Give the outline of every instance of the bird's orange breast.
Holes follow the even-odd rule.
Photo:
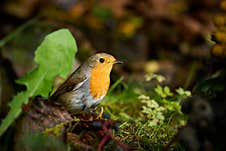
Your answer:
[[[105,95],[106,95],[107,92],[110,84],[110,74],[112,67],[112,65],[108,64],[110,65],[97,65],[93,68],[91,69],[90,78],[90,83],[89,87],[90,91],[91,94],[94,99],[97,99]]]

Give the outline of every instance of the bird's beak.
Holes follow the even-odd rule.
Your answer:
[[[123,64],[124,62],[119,60],[117,60],[113,62],[115,63],[113,64]]]

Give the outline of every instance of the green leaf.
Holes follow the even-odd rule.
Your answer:
[[[37,95],[41,95],[47,97],[52,90],[52,82],[56,76],[66,77],[71,70],[73,65],[75,53],[77,52],[77,48],[76,43],[72,35],[69,30],[65,29],[61,29],[50,34],[46,36],[44,40],[41,44],[37,49],[35,53],[35,62],[37,63],[37,67],[32,71],[16,82],[26,85],[27,89],[28,90],[18,93],[9,104],[11,108],[6,118],[1,122],[0,129],[0,137],[4,132],[11,124],[20,114],[22,110],[21,109],[22,104],[26,104],[29,98]]]
[[[173,93],[171,92],[169,87],[167,86],[161,87],[163,86],[157,85],[158,86],[154,89],[156,93],[160,96],[162,97],[160,98],[165,98],[171,96],[169,97],[173,96]]]
[[[167,79],[163,76],[158,74],[153,73],[149,73],[145,75],[145,79],[146,81],[150,81],[155,79],[159,82],[161,83],[162,82],[166,80]]]
[[[21,79],[17,81],[18,83],[26,85],[28,90],[30,90],[36,88],[32,94],[33,95],[41,95],[45,97],[47,97],[49,92],[52,90],[52,82],[54,78],[58,75],[62,77],[66,77],[69,72],[71,71],[74,60],[74,56],[77,51],[77,49],[75,41],[73,37],[70,32],[66,29],[62,29],[48,35],[39,47],[35,53],[35,61],[38,65],[38,67],[30,73],[25,76]]]
[[[176,91],[179,96],[179,98],[184,99],[187,97],[191,96],[191,92],[187,90],[184,90],[183,88],[180,88],[176,89]]]
[[[173,93],[171,92],[169,87],[167,86],[164,87],[164,92],[166,95],[167,96],[173,96]]]
[[[158,86],[154,89],[156,93],[162,97],[165,97],[163,93],[163,90],[161,86],[160,85],[156,85]]]

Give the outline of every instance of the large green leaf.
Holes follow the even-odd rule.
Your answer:
[[[57,75],[64,77],[68,75],[68,74],[72,69],[75,53],[77,52],[77,48],[76,43],[71,33],[66,29],[61,29],[50,34],[46,36],[44,40],[41,44],[36,51],[35,56],[35,62],[37,63],[37,67],[32,71],[16,82],[26,85],[27,89],[28,90],[18,93],[9,104],[11,108],[6,118],[1,122],[0,129],[0,137],[4,132],[11,124],[21,113],[21,108],[22,104],[27,104],[29,97],[40,95],[47,97],[50,92],[51,92],[52,88],[52,83],[54,79]]]

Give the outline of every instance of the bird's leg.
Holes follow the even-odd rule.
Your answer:
[[[101,105],[101,109],[100,112],[96,118],[97,119],[101,119],[104,111],[103,107]]]

